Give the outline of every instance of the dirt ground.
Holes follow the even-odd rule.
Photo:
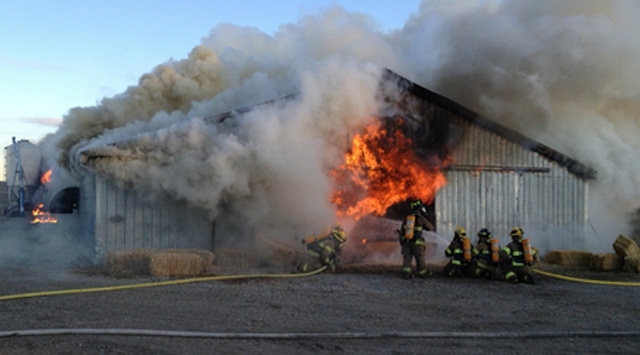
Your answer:
[[[0,354],[347,354],[444,354],[509,353],[528,354],[609,353],[636,353],[640,343],[640,287],[612,286],[574,282],[538,275],[536,286],[470,279],[448,278],[437,271],[429,279],[400,279],[399,265],[374,265],[346,264],[337,273],[324,273],[306,277],[260,278],[234,280],[193,282],[174,285],[4,300],[0,301]],[[23,247],[6,241],[13,238],[3,232],[0,236],[1,279],[0,296],[55,290],[71,290],[166,281],[152,278],[116,279],[76,266],[77,260],[62,261],[53,257],[62,246],[32,241]],[[539,264],[538,269],[594,279],[640,282],[638,275],[619,272],[601,272]],[[241,271],[252,274],[273,273],[291,276],[289,270],[270,267]],[[19,258],[17,253],[36,244],[38,258]]]

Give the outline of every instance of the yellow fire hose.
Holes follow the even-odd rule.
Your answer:
[[[321,268],[307,273],[283,274],[248,274],[226,275],[179,279],[166,281],[145,283],[125,285],[100,287],[76,289],[72,289],[45,291],[0,296],[0,301],[49,296],[88,293],[103,292],[130,289],[144,288],[164,286],[191,283],[200,282],[244,279],[267,278],[294,278],[311,276],[322,272],[326,269],[326,265]]]
[[[533,269],[533,271],[539,274],[569,281],[585,283],[602,285],[621,286],[640,286],[640,282],[622,282],[614,281],[596,280],[579,278],[556,274],[536,269]]]

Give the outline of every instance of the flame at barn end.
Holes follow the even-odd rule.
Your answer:
[[[40,203],[32,209],[31,213],[33,218],[32,219],[30,223],[32,224],[51,223],[57,223],[57,218],[49,213],[43,210],[44,206],[42,203]]]
[[[45,173],[44,172],[40,178],[40,183],[43,185],[45,185],[51,182],[52,176],[52,169],[48,169]]]
[[[411,199],[420,199],[427,204],[433,201],[438,190],[446,185],[446,180],[441,170],[444,165],[432,166],[416,154],[416,146],[413,140],[405,136],[402,130],[403,120],[387,121],[383,124],[379,121],[365,128],[363,132],[354,136],[350,150],[345,153],[345,163],[330,172],[337,184],[331,200],[338,208],[338,215],[342,217],[346,216],[358,219],[370,214],[383,215],[391,205]]]

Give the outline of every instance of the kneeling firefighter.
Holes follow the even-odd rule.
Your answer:
[[[492,238],[492,235],[487,228],[482,228],[478,233],[478,242],[473,248],[473,261],[472,266],[473,272],[476,277],[493,280],[498,279],[498,270],[500,258],[499,254],[500,248],[498,239]]]
[[[500,251],[500,257],[501,259],[506,281],[513,283],[523,282],[530,284],[534,284],[534,279],[531,271],[531,267],[534,263],[537,257],[536,250],[531,247],[529,239],[523,239],[523,232],[522,228],[516,227],[511,230],[510,234],[512,241]]]
[[[472,275],[471,269],[472,253],[471,242],[467,235],[466,230],[462,227],[458,226],[454,232],[454,238],[445,250],[445,256],[449,258],[449,262],[445,265],[444,270],[445,275],[450,276],[468,277]]]
[[[407,215],[401,226],[401,230],[397,230],[399,236],[403,258],[402,277],[409,280],[413,276],[412,269],[412,261],[415,257],[417,272],[418,276],[423,278],[433,273],[427,269],[425,259],[425,252],[426,250],[425,241],[422,235],[423,230],[433,231],[435,227],[426,219],[427,211],[421,200],[410,203],[411,213]]]
[[[316,270],[326,265],[328,271],[334,272],[336,269],[337,259],[341,251],[341,246],[347,239],[346,233],[341,226],[336,224],[332,227],[330,232],[324,236],[318,237],[314,235],[308,236],[301,241],[306,245],[306,258],[298,264],[297,269],[300,272],[308,272]]]

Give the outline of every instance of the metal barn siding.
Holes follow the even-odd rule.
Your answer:
[[[191,207],[185,203],[167,199],[151,203],[140,198],[134,191],[123,189],[110,180],[96,175],[86,178],[81,191],[80,214],[86,241],[93,245],[96,257],[100,259],[108,252],[144,248],[161,249],[182,248],[213,249],[213,222],[204,210]]]
[[[563,166],[494,133],[452,115],[450,118],[456,126],[464,127],[464,140],[455,148],[451,167],[446,171],[447,185],[439,191],[436,200],[436,208],[438,233],[446,238],[452,236],[456,225],[464,226],[473,239],[480,228],[487,227],[504,246],[510,241],[509,230],[516,226],[522,227],[526,237],[531,238],[533,245],[543,253],[552,249],[583,249],[587,214],[588,185],[586,181],[572,174]]]

